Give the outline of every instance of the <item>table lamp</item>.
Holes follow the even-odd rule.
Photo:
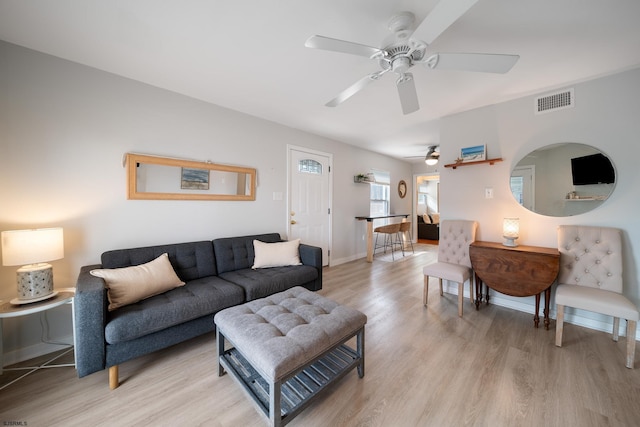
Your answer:
[[[519,232],[519,218],[504,218],[503,223],[503,236],[505,240],[503,243],[504,246],[511,247],[516,247],[517,243],[514,241],[518,238]]]
[[[46,262],[64,258],[63,232],[62,228],[44,228],[40,229],[2,231],[1,236],[3,266],[10,266],[23,265],[17,271],[17,284],[18,296],[15,303],[22,304],[43,300],[54,296],[52,266]]]

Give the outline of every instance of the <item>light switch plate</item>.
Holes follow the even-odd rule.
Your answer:
[[[494,197],[493,188],[491,187],[486,187],[485,190],[485,197],[486,199],[490,199]]]

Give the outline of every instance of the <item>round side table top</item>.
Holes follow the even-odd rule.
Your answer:
[[[65,288],[56,292],[58,293],[51,298],[46,300],[18,305],[13,304],[9,301],[7,301],[0,303],[0,318],[16,317],[26,315],[43,311],[71,302],[75,294],[73,289]]]

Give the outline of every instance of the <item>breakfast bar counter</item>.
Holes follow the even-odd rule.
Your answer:
[[[394,218],[399,217],[403,217],[403,223],[410,214],[390,214],[392,215],[376,216],[356,216],[355,218],[358,220],[363,220],[367,221],[367,262],[373,262],[373,254],[374,250],[373,245],[373,221],[377,219]]]

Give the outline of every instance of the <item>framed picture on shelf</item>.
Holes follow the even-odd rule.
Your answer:
[[[462,162],[469,162],[486,160],[486,145],[475,145],[477,146],[466,147],[461,149],[461,156]]]

